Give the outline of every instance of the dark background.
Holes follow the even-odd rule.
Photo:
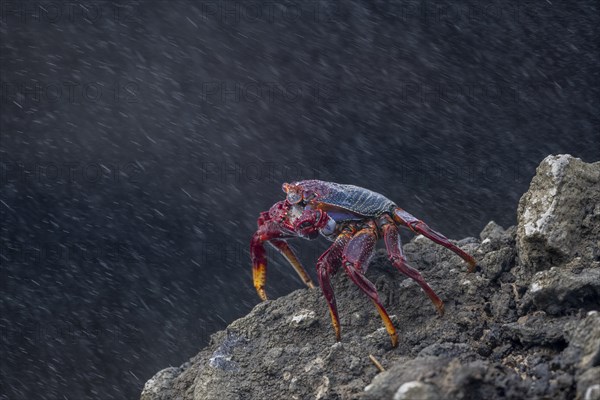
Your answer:
[[[516,223],[516,206],[539,162],[548,154],[569,153],[588,161],[599,160],[598,2],[393,2],[364,0],[344,2],[168,1],[120,2],[1,2],[1,300],[1,399],[136,399],[145,381],[160,369],[183,362],[207,343],[210,334],[248,312],[259,301],[253,287],[247,247],[258,213],[282,197],[282,181],[314,177],[363,186],[383,193],[451,238],[476,236],[490,219],[506,226]],[[291,267],[273,256],[267,288],[272,298],[302,287]],[[310,271],[325,241],[297,245]]]

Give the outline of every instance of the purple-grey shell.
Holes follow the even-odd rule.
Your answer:
[[[387,212],[391,211],[397,206],[394,202],[380,194],[364,188],[352,185],[342,184],[317,180],[305,180],[292,183],[301,187],[306,191],[314,193],[318,195],[317,201],[323,203],[348,210],[359,215],[369,217],[375,217]]]

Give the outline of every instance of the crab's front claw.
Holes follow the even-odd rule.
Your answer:
[[[259,296],[263,301],[267,300],[267,296],[265,290],[267,263],[263,242],[258,231],[253,236],[251,242],[250,250],[253,267],[253,279],[254,285]]]
[[[314,239],[318,236],[320,229],[326,227],[330,218],[328,216],[324,211],[318,210],[305,210],[302,214],[294,223],[294,231],[299,235],[306,238],[310,239]]]
[[[264,212],[260,214],[258,221],[258,229],[252,237],[250,245],[250,251],[253,268],[253,279],[254,285],[258,294],[263,301],[268,299],[265,291],[267,267],[267,261],[265,247],[265,243],[272,245],[278,252],[282,254],[293,267],[306,285],[310,288],[314,287],[312,280],[298,259],[294,252],[287,243],[286,239],[297,235],[292,230],[292,226],[288,224],[283,225],[272,220],[270,212]],[[273,216],[277,217],[277,213]]]

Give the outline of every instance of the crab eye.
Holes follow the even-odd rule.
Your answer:
[[[296,204],[300,202],[302,200],[302,196],[297,192],[292,191],[288,191],[287,196],[287,201],[292,204]]]

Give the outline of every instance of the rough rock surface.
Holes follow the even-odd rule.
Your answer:
[[[258,304],[249,315],[232,323],[226,330],[214,334],[210,345],[182,366],[161,371],[148,381],[141,396],[142,400],[268,399],[273,398],[300,399],[570,399],[591,400],[600,398],[600,270],[598,247],[599,235],[600,163],[588,164],[568,156],[546,157],[519,205],[518,226],[505,229],[490,221],[478,238],[469,238],[456,242],[480,261],[481,271],[469,275],[462,260],[446,249],[419,236],[404,246],[406,255],[446,303],[446,316],[437,316],[432,305],[417,284],[395,271],[381,250],[376,255],[366,276],[375,283],[398,330],[401,344],[391,349],[389,338],[374,307],[341,272],[334,278],[334,285],[342,321],[342,343],[335,342],[326,304],[318,288],[298,290],[284,297]],[[381,373],[369,359],[373,356],[387,369]]]
[[[600,258],[600,248],[598,240],[600,228],[600,162],[589,164],[569,155],[547,156],[538,167],[529,189],[519,202],[517,247],[522,264],[532,271],[539,271],[563,264],[574,257],[581,257],[586,263]]]

